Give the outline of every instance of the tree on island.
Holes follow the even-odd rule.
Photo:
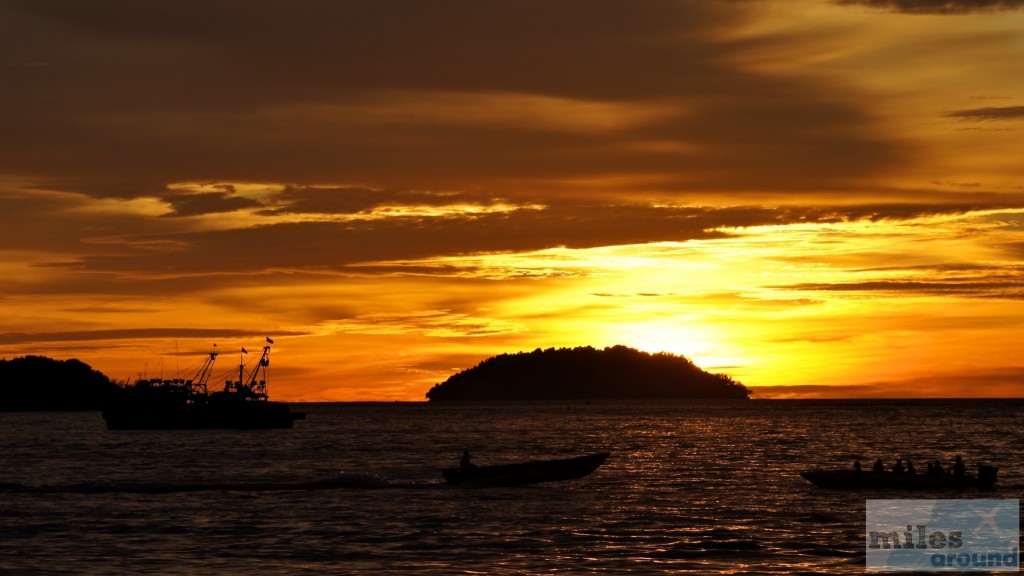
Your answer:
[[[599,350],[592,347],[560,348],[494,356],[469,369],[459,372],[429,390],[426,395],[430,401],[451,401],[607,399],[749,399],[750,390],[727,375],[708,373],[695,365],[687,358],[664,352],[652,354],[620,345]]]
[[[59,411],[100,410],[109,396],[117,387],[108,377],[76,359],[62,361],[40,356],[29,355],[11,360],[0,359],[0,411]]]

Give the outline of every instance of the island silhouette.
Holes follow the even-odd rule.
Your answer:
[[[105,375],[76,359],[58,360],[42,356],[29,355],[8,360],[0,359],[0,411],[81,411],[100,410],[111,394],[118,390],[118,386]]]
[[[536,349],[531,352],[497,355],[483,361],[474,367],[454,374],[445,381],[432,387],[425,395],[431,401],[512,401],[590,399],[714,399],[749,400],[750,390],[727,375],[707,373],[685,357],[664,352],[653,354],[624,346],[618,345],[601,349],[590,347]]]

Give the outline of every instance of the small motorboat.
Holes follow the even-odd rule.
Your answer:
[[[497,465],[456,467],[443,469],[441,474],[449,484],[489,485],[510,486],[576,479],[589,475],[606,460],[610,453],[606,452],[572,458]]]
[[[944,474],[939,475],[898,473],[890,471],[878,472],[848,469],[834,470],[813,470],[800,473],[802,477],[818,487],[836,489],[895,489],[918,490],[967,489],[994,489],[998,470],[995,466],[978,465],[978,475],[966,474],[962,475]]]

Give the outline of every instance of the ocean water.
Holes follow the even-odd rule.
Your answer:
[[[554,403],[476,404],[374,403],[298,405],[309,417],[288,431],[107,431],[99,413],[0,413],[0,574],[624,574],[863,574],[865,498],[907,498],[898,492],[842,492],[816,489],[797,475],[803,469],[848,467],[857,458],[867,467],[879,456],[889,465],[898,457],[921,463],[962,454],[970,465],[983,461],[1000,467],[998,490],[990,497],[1020,498],[1024,483],[1024,465],[1016,455],[1022,445],[1024,401],[755,401],[744,403]],[[480,464],[564,457],[611,450],[611,458],[591,476],[575,481],[523,487],[474,488],[442,485],[438,469],[456,464],[464,449]],[[927,494],[923,497],[977,497],[968,493]]]

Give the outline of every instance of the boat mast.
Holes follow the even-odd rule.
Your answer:
[[[191,388],[190,392],[195,393],[200,393],[204,396],[208,394],[208,390],[207,383],[212,374],[213,366],[218,354],[217,352],[211,352],[197,373],[194,380],[191,384]]]
[[[248,353],[243,346],[240,353],[239,372],[239,376],[236,389],[240,392],[242,389],[242,385],[244,381],[244,355]]]
[[[261,357],[257,365],[254,369],[247,387],[258,395],[265,398],[267,396],[266,391],[266,375],[269,364],[269,354],[273,341],[268,336],[267,343],[263,348]]]

